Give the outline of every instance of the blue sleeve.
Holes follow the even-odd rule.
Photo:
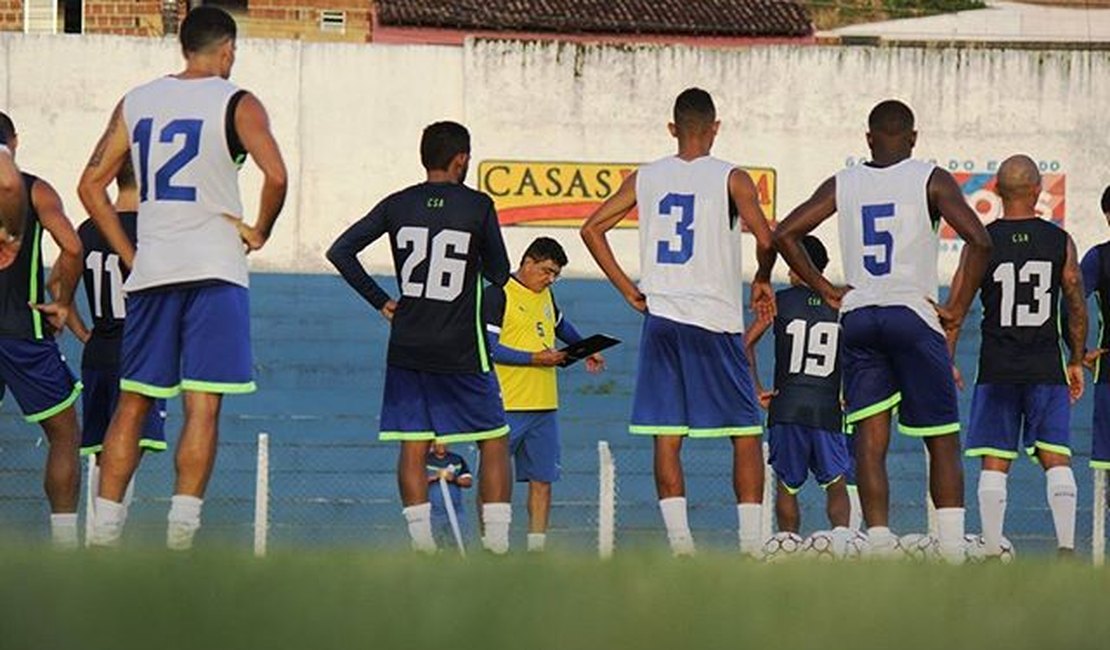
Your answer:
[[[531,365],[532,353],[500,344],[499,335],[491,335],[488,338],[491,357],[496,364],[523,366]]]
[[[483,268],[483,276],[494,285],[502,286],[508,281],[510,274],[510,265],[506,248],[502,236],[496,212],[490,199],[486,197],[489,207],[486,215],[482,248],[481,252]]]
[[[500,337],[506,302],[506,296],[502,286],[493,285],[487,287],[483,295],[482,313],[486,331],[489,351],[493,362],[504,365],[531,365],[532,353],[505,346],[500,343]]]
[[[373,279],[358,260],[357,255],[368,246],[387,232],[386,207],[387,201],[382,201],[372,211],[355,223],[339,236],[328,250],[326,256],[352,288],[376,309],[381,310],[391,298]]]
[[[1087,252],[1084,256],[1080,264],[1085,293],[1088,298],[1093,293],[1098,285],[1101,263],[1099,249],[1097,246]]]
[[[576,343],[584,338],[570,321],[564,316],[560,314],[555,333],[558,339],[568,344],[572,344]]]

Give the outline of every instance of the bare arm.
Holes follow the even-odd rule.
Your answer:
[[[778,226],[774,232],[773,240],[775,247],[793,271],[809,286],[819,293],[828,304],[835,309],[840,309],[840,298],[847,292],[846,288],[834,286],[816,267],[801,245],[801,239],[836,212],[836,190],[835,177],[831,177],[820,185],[811,197],[793,210]]]
[[[951,174],[938,168],[931,174],[927,189],[930,209],[942,216],[965,242],[960,264],[954,277],[948,300],[943,309],[937,309],[943,325],[951,340],[961,326],[989,263],[992,247],[990,236],[976,214],[967,203],[961,189]]]
[[[6,146],[0,146],[0,225],[11,239],[21,239],[25,215],[25,194],[22,176],[14,161],[11,153]]]
[[[121,261],[130,269],[133,264],[135,249],[124,229],[107,191],[108,186],[113,183],[126,156],[130,155],[130,139],[122,116],[122,100],[114,110],[107,127],[97,144],[80,179],[77,191],[82,204],[108,243],[120,256]]]
[[[1078,256],[1073,239],[1068,235],[1066,262],[1061,276],[1062,288],[1068,321],[1067,342],[1070,354],[1068,365],[1082,365],[1088,323],[1087,318],[1087,310],[1081,271],[1077,261]]]
[[[587,248],[609,280],[633,307],[642,313],[646,308],[645,298],[634,283],[620,266],[605,235],[614,227],[636,206],[636,173],[632,172],[624,181],[616,193],[608,199],[589,217],[580,230],[580,234]]]
[[[49,316],[51,323],[59,332],[68,322],[75,289],[82,273],[82,247],[81,242],[71,222],[65,214],[61,199],[50,184],[40,179],[32,187],[32,201],[39,216],[40,223],[59,247],[60,253],[53,266],[47,285],[48,290],[55,304],[49,307],[43,306],[38,308]]]
[[[776,258],[772,232],[759,204],[758,191],[747,172],[740,169],[733,169],[729,177],[729,193],[740,214],[740,218],[756,239],[756,254],[758,266],[755,276],[751,284],[751,305],[761,319],[774,317],[775,308],[774,293],[770,284],[770,277]]]
[[[760,379],[757,364],[757,356],[755,353],[755,347],[772,324],[773,320],[763,319],[759,319],[748,328],[744,333],[744,340],[745,354],[748,360],[757,395],[763,401],[762,397],[765,391]]]
[[[257,220],[251,230],[261,237],[261,241],[253,241],[244,233],[244,240],[252,250],[260,248],[270,236],[275,222],[283,207],[287,191],[287,172],[280,151],[271,131],[268,115],[261,103],[254,95],[246,93],[235,109],[235,129],[244,147],[264,175]]]

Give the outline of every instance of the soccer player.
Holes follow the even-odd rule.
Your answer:
[[[92,332],[88,331],[76,310],[70,312],[70,327],[85,345],[82,357],[83,411],[81,455],[99,454],[103,448],[104,437],[119,398],[119,374],[120,352],[126,314],[123,287],[129,272],[90,218],[80,225],[77,231],[84,251],[84,288],[93,324]],[[129,240],[135,244],[138,201],[138,189],[130,159],[126,158],[116,178],[117,194],[114,206]],[[142,450],[164,451],[167,447],[164,432],[165,414],[165,399],[156,399],[143,425],[139,445]],[[133,479],[128,485],[123,502],[125,508],[131,504],[134,484]]]
[[[840,401],[839,330],[838,313],[792,271],[788,275],[792,287],[776,292],[777,313],[773,321],[759,320],[745,333],[745,345],[760,402],[768,411],[770,463],[778,480],[776,504],[777,527],[779,531],[800,532],[800,514],[796,495],[804,485],[810,472],[826,491],[828,519],[835,535],[846,542],[849,530],[851,508],[846,482],[850,466],[847,438],[843,431],[843,417]],[[758,376],[754,347],[768,329],[773,326],[775,349],[775,382],[772,390],[763,389]],[[818,270],[824,270],[828,262],[827,250],[818,238],[808,235],[801,240],[803,248]]]
[[[460,529],[460,533],[465,537],[466,526],[465,511],[462,495],[462,489],[472,487],[473,478],[467,462],[461,455],[448,451],[446,443],[435,442],[426,456],[426,466],[433,534],[438,544],[453,545],[453,537],[447,507],[438,484],[440,477],[445,480]]]
[[[127,313],[120,356],[121,393],[101,452],[99,495],[95,507],[93,545],[117,545],[125,522],[124,494],[139,461],[142,430],[156,399],[184,394],[184,425],[176,448],[177,475],[168,518],[167,547],[179,550],[189,549],[200,526],[203,497],[215,463],[219,413],[223,395],[254,392],[250,335],[247,251],[258,250],[266,243],[283,204],[287,185],[285,167],[260,100],[228,81],[235,59],[236,23],[225,11],[209,5],[193,9],[181,24],[180,39],[186,64],[182,73],[159,78],[129,91],[117,106],[80,180],[78,194],[102,235],[131,273],[125,285]],[[129,155],[138,174],[138,245],[133,245],[106,191]],[[248,153],[264,174],[256,225],[245,225],[237,178],[239,169]]]
[[[355,290],[391,323],[379,439],[400,442],[398,481],[403,510],[414,550],[435,552],[424,463],[430,443],[477,442],[480,452],[479,489],[485,548],[496,554],[508,553],[511,515],[508,434],[497,378],[491,367],[481,322],[482,276],[495,285],[503,285],[509,278],[509,263],[491,198],[463,185],[470,158],[470,135],[463,125],[452,122],[437,122],[424,129],[419,149],[427,180],[388,196],[340,236],[327,251],[327,258]],[[356,255],[383,235],[389,236],[400,297],[396,302],[367,274]]]
[[[1110,369],[1101,359],[1110,344],[1110,241],[1093,246],[1083,257],[1081,267],[1086,296],[1096,292],[1100,317],[1098,347],[1086,354],[1085,363],[1094,372],[1094,403],[1091,460],[1089,465],[1095,469],[1110,470]],[[1108,223],[1110,223],[1110,186],[1106,186],[1101,198],[1101,209]]]
[[[944,557],[956,563],[963,559],[964,511],[956,389],[951,352],[946,346],[946,335],[953,344],[990,256],[991,240],[952,175],[934,165],[911,158],[916,139],[913,111],[901,101],[889,100],[877,104],[869,114],[867,139],[873,160],[841,171],[821,184],[811,198],[792,211],[775,231],[776,246],[798,277],[841,313],[842,368],[847,423],[854,426],[858,486],[872,549],[879,555],[893,554],[896,541],[888,526],[889,488],[885,464],[893,411],[897,406],[902,433],[923,438],[930,454],[930,492],[937,508],[939,546]],[[841,254],[847,286],[834,286],[814,265],[800,244],[801,238],[838,212]],[[966,282],[952,290],[944,307],[937,305],[938,224],[943,217],[964,240],[967,251],[960,270]]]
[[[768,279],[775,260],[770,229],[759,206],[757,189],[746,171],[709,155],[719,127],[712,97],[703,89],[689,88],[677,96],[669,129],[678,142],[677,154],[639,168],[627,177],[618,191],[588,218],[581,230],[583,240],[604,273],[633,308],[645,314],[630,432],[653,436],[655,485],[672,552],[677,555],[691,555],[696,548],[689,528],[680,450],[685,438],[729,437],[733,448],[733,485],[738,504],[740,549],[745,554],[757,554],[761,546],[761,518],[764,469],[761,441],[761,416],[743,347],[742,250],[740,220],[755,235],[758,266],[751,288],[752,303],[763,318],[773,317],[774,296]],[[618,264],[605,236],[638,204],[641,277],[638,287]]]
[[[571,344],[583,338],[557,306],[551,287],[567,263],[566,253],[558,242],[548,237],[540,237],[533,241],[523,254],[519,267],[504,287],[491,287],[484,297],[484,316],[491,343],[491,354],[500,385],[510,431],[510,451],[513,457],[517,481],[529,483],[528,511],[529,519],[527,545],[528,551],[544,551],[551,503],[552,485],[560,476],[560,441],[557,419],[558,398],[556,368],[565,358],[566,354],[554,349],[555,339]],[[599,353],[585,359],[588,372],[601,372],[605,360]]]
[[[51,511],[51,531],[53,543],[59,547],[75,548],[78,542],[77,515],[79,476],[78,450],[79,432],[74,405],[82,388],[68,367],[53,336],[64,327],[81,271],[81,244],[56,191],[48,182],[29,173],[21,175],[24,211],[22,224],[16,229],[26,234],[11,264],[0,272],[0,379],[14,395],[27,421],[39,423],[49,444],[44,484]],[[45,279],[41,251],[41,239],[44,228],[61,249],[49,279]],[[0,113],[0,136],[14,155],[18,147],[18,139],[14,124],[7,114]],[[45,304],[46,289],[53,295],[53,303]]]
[[[997,190],[1002,200],[1003,216],[986,227],[993,243],[993,252],[979,288],[983,311],[979,365],[967,437],[967,456],[982,458],[978,492],[985,555],[1000,555],[1007,495],[1006,484],[1009,467],[1023,449],[1037,459],[1046,472],[1047,496],[1061,554],[1074,553],[1077,486],[1070,465],[1070,405],[1079,399],[1084,389],[1082,366],[1087,324],[1087,313],[1077,252],[1071,237],[1061,228],[1036,216],[1036,208],[1042,188],[1038,165],[1026,155],[1007,157],[997,170]],[[1058,311],[1062,296],[1069,330],[1063,337],[1070,353],[1065,367],[1062,363]]]

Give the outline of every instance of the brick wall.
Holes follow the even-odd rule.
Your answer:
[[[22,0],[0,0],[0,31],[22,31],[23,25]]]
[[[161,11],[161,0],[85,0],[84,21],[84,32],[89,33],[146,36],[160,36],[164,33]]]
[[[369,40],[371,20],[370,15],[372,0],[248,0],[248,15],[244,18],[239,18],[240,34],[247,37],[272,38],[289,38],[322,41],[346,41],[365,42]],[[325,31],[320,29],[320,15],[323,10],[337,10],[346,12],[346,28],[344,32]]]

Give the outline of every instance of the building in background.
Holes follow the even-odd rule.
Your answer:
[[[807,8],[798,0],[735,0],[723,3],[718,0],[490,0],[464,3],[453,0],[0,0],[0,30],[48,33],[88,33],[159,37],[173,33],[190,5],[208,4],[222,7],[235,14],[243,37],[298,39],[324,41],[460,44],[469,35],[523,39],[552,39],[582,41],[680,43],[729,46],[759,43],[812,42],[814,32]]]

